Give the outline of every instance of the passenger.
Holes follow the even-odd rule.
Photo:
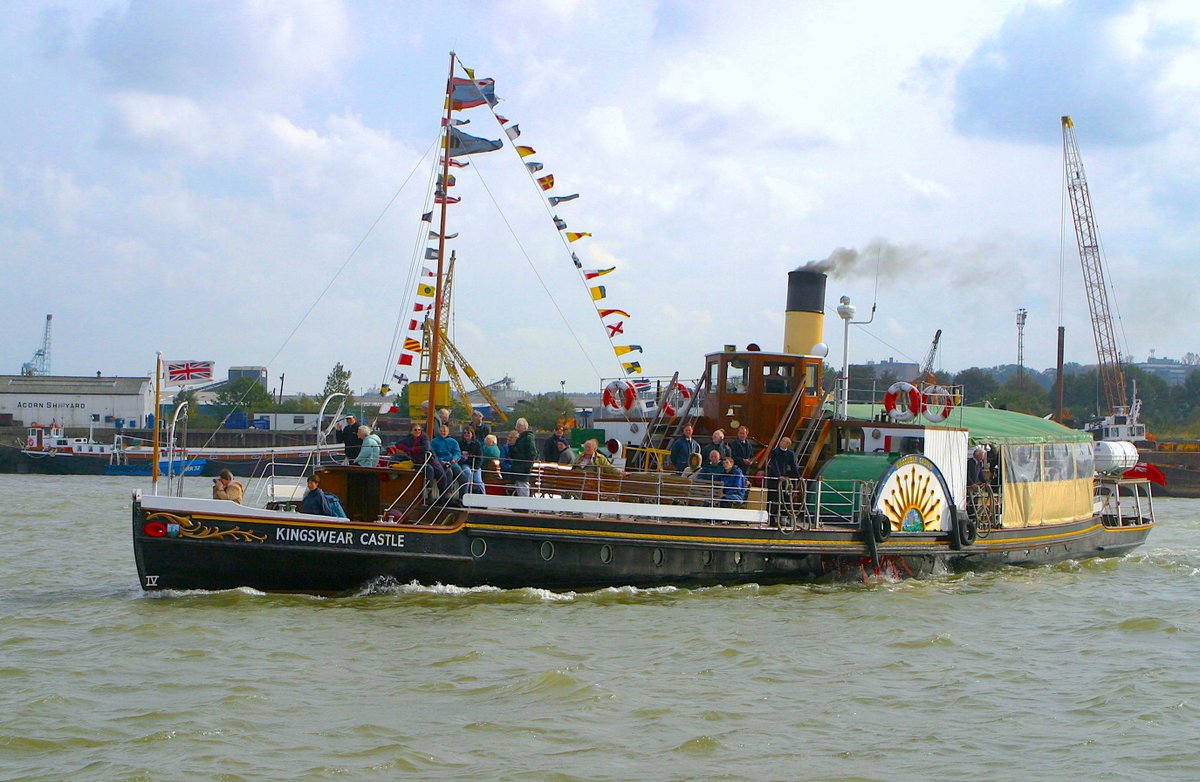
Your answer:
[[[695,482],[703,491],[703,498],[708,505],[715,505],[720,494],[717,488],[722,486],[723,468],[719,454],[715,451],[709,451],[705,463],[695,475]]]
[[[450,431],[449,426],[444,424],[439,426],[439,434],[431,441],[431,448],[435,456],[450,474],[455,485],[454,490],[468,486],[472,480],[466,475],[461,448],[456,440],[450,437]]]
[[[506,443],[499,449],[501,454],[500,465],[501,471],[507,481],[512,468],[511,450],[518,438],[516,430],[509,432],[506,437]]]
[[[800,468],[797,455],[792,449],[792,440],[786,436],[781,439],[777,448],[773,449],[767,463],[768,511],[773,517],[777,511],[779,502],[779,487],[781,478],[800,479]]]
[[[683,435],[675,440],[671,447],[670,460],[676,472],[681,473],[688,467],[691,455],[701,453],[700,443],[693,439],[694,428],[690,425],[684,425],[683,430]]]
[[[500,465],[501,451],[497,444],[496,435],[488,433],[484,439],[484,443],[481,448],[482,463],[481,467],[484,474],[491,480],[486,482],[499,482],[502,478]]]
[[[222,469],[218,477],[213,479],[213,484],[212,495],[213,499],[230,500],[240,504],[244,495],[244,486],[239,482],[234,480],[231,472],[227,469]]]
[[[328,499],[320,487],[320,475],[314,474],[307,478],[307,490],[303,498],[298,512],[318,515],[333,516]]]
[[[704,447],[703,451],[706,457],[710,453],[714,451],[718,453],[720,459],[723,460],[727,457],[731,456],[730,447],[724,442],[725,438],[725,434],[723,430],[719,429],[712,433],[710,443]]]
[[[344,444],[345,464],[353,463],[359,455],[362,442],[362,438],[358,433],[359,425],[354,415],[347,415],[344,421],[337,423],[335,437],[337,441]]]
[[[759,444],[750,439],[748,427],[742,425],[738,430],[736,439],[728,445],[731,457],[733,456],[735,465],[747,475],[750,475],[755,466],[756,459],[759,449]]]
[[[555,463],[569,466],[574,464],[576,455],[566,442],[561,440],[557,442],[558,455]]]
[[[721,481],[723,485],[722,504],[729,507],[742,505],[745,501],[747,496],[748,483],[744,474],[734,463],[733,457],[727,455],[722,461],[722,468]]]
[[[354,460],[354,464],[366,467],[375,467],[379,465],[381,449],[381,441],[378,435],[374,434],[368,426],[362,425],[358,427],[357,434],[361,441],[361,447],[358,455]]]
[[[543,445],[542,454],[542,462],[558,463],[560,458],[561,451],[560,444],[569,447],[569,444],[565,436],[565,428],[562,426],[556,426],[551,436],[547,439]]]
[[[598,440],[590,439],[583,444],[582,451],[574,462],[574,468],[605,474],[621,474],[621,470],[613,465],[609,459],[598,451]]]
[[[515,422],[516,439],[510,450],[509,455],[512,464],[509,474],[514,487],[515,496],[526,497],[530,496],[530,475],[534,461],[537,459],[537,451],[533,435],[528,428],[528,421],[524,418],[520,418]]]
[[[988,466],[986,460],[986,449],[982,446],[978,446],[973,450],[972,457],[968,462],[967,469],[967,484],[968,488],[980,488],[990,483],[990,477],[988,474]]]
[[[689,458],[688,466],[682,473],[682,477],[693,482],[703,466],[703,459],[699,453],[694,453]]]
[[[463,466],[468,478],[467,492],[484,494],[482,471],[482,446],[476,438],[474,429],[469,425],[464,427],[458,443],[463,456]]]
[[[484,422],[483,414],[477,410],[473,410],[471,416],[471,424],[474,430],[476,440],[481,443],[485,443],[487,438],[491,433],[490,427]]]
[[[397,448],[411,459],[417,468],[423,468],[426,481],[438,486],[440,493],[445,494],[451,490],[451,480],[444,466],[432,453],[428,436],[424,434],[422,425],[413,422],[409,435],[401,439],[397,444]]]
[[[440,408],[436,413],[436,417],[435,426],[439,432],[441,426],[451,427],[451,411],[447,408]]]

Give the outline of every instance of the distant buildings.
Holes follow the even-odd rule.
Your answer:
[[[885,361],[869,361],[865,364],[852,364],[849,369],[851,378],[856,381],[871,378],[879,379],[889,377],[901,380],[912,380],[920,376],[920,367],[917,363],[897,361],[890,357]]]
[[[1152,353],[1146,362],[1129,364],[1146,373],[1160,378],[1172,385],[1181,385],[1187,378],[1188,374],[1200,368],[1200,366],[1184,363],[1178,360],[1167,358],[1157,358]]]

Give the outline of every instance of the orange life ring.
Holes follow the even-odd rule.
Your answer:
[[[666,391],[663,397],[663,409],[666,414],[673,417],[677,415],[679,409],[687,399],[690,399],[691,393],[687,387],[681,383],[677,382]]]
[[[935,385],[930,387],[923,393],[922,414],[928,421],[936,423],[946,420],[951,414],[956,401],[954,395],[942,386]]]
[[[620,414],[632,409],[636,399],[636,391],[630,382],[618,379],[611,382],[605,387],[603,394],[603,406],[610,412]]]
[[[902,423],[912,421],[922,411],[922,400],[921,393],[911,383],[900,381],[890,386],[884,398],[883,405],[890,418],[894,421]]]

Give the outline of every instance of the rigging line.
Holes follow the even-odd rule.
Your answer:
[[[409,181],[418,169],[428,153],[427,149],[373,222],[351,251],[335,273],[267,363],[268,368],[285,348],[295,334],[308,318],[349,264],[397,199]]]
[[[354,257],[366,240],[381,221],[420,166],[421,162],[430,153],[427,149],[367,230],[320,293],[268,361],[265,366],[270,367],[286,347],[299,329],[304,323]],[[222,420],[220,425],[211,433],[204,446],[208,446],[213,440],[217,432],[224,428],[225,420]],[[234,405],[239,405],[251,389],[248,385],[246,390]]]
[[[475,169],[476,174],[521,253],[548,297],[550,301],[586,360],[598,377],[602,376],[600,372],[591,359],[565,315],[524,247],[508,219],[482,175],[478,166],[471,166]]]
[[[400,299],[406,306],[410,301],[415,305],[417,284],[421,278],[421,271],[424,267],[424,250],[427,240],[427,232],[432,229],[432,223],[427,224],[422,219],[418,224],[418,228],[410,255],[410,263]],[[390,378],[389,372],[394,373],[399,360],[399,355],[404,351],[400,347],[403,334],[408,331],[401,328],[406,316],[415,320],[416,310],[409,312],[402,308],[398,312],[392,340],[381,384],[387,383]],[[436,165],[431,165],[426,190],[427,195],[423,208],[430,208],[433,196],[433,185],[436,174]],[[440,129],[437,136],[420,160],[425,160],[442,135]]]
[[[1119,326],[1120,336],[1125,349],[1125,354],[1130,354],[1129,344],[1117,298],[1114,280],[1108,260],[1103,238],[1097,225],[1096,229],[1098,248],[1104,270],[1105,279],[1104,283],[1110,294],[1113,309],[1116,314],[1116,319]],[[1118,355],[1118,364],[1123,361],[1122,355]]]
[[[864,324],[852,324],[855,328],[862,333],[870,337],[881,344],[889,348],[898,355],[920,365],[922,362],[915,357],[908,354],[902,349],[895,346],[878,336],[872,331],[866,328]],[[837,313],[827,305],[823,309],[832,315]]]
[[[554,218],[553,210],[549,203],[546,192],[537,181],[536,173],[529,168],[516,150],[517,145],[515,139],[509,139],[508,147],[516,154],[531,183],[537,190],[544,208],[549,217]],[[627,377],[621,355],[616,355],[616,345],[598,308],[592,299],[593,306],[600,321],[612,351],[613,359],[622,378]],[[572,259],[573,267],[576,253],[572,251],[563,230],[557,230],[558,237],[567,254]],[[485,104],[501,129],[507,137],[507,131],[496,112],[495,107],[485,100]],[[576,274],[578,279],[590,296],[591,288],[581,269],[576,266]],[[482,97],[482,93],[476,86],[476,92]],[[459,65],[466,70],[460,58]],[[599,376],[599,372],[593,363],[593,368]]]

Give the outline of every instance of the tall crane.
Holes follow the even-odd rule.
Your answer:
[[[51,350],[52,314],[46,314],[43,338],[41,347],[35,351],[31,360],[22,365],[20,373],[24,376],[42,376],[51,374]]]
[[[1124,412],[1128,406],[1124,375],[1110,311],[1097,230],[1083,164],[1076,142],[1073,122],[1070,116],[1062,116],[1065,182],[1069,197],[1081,262],[1097,353],[1100,377],[1110,415]]]
[[[938,350],[940,339],[943,331],[939,328],[936,331],[929,349],[922,364],[920,374],[918,380],[930,383],[936,382],[936,378],[932,372]]]

